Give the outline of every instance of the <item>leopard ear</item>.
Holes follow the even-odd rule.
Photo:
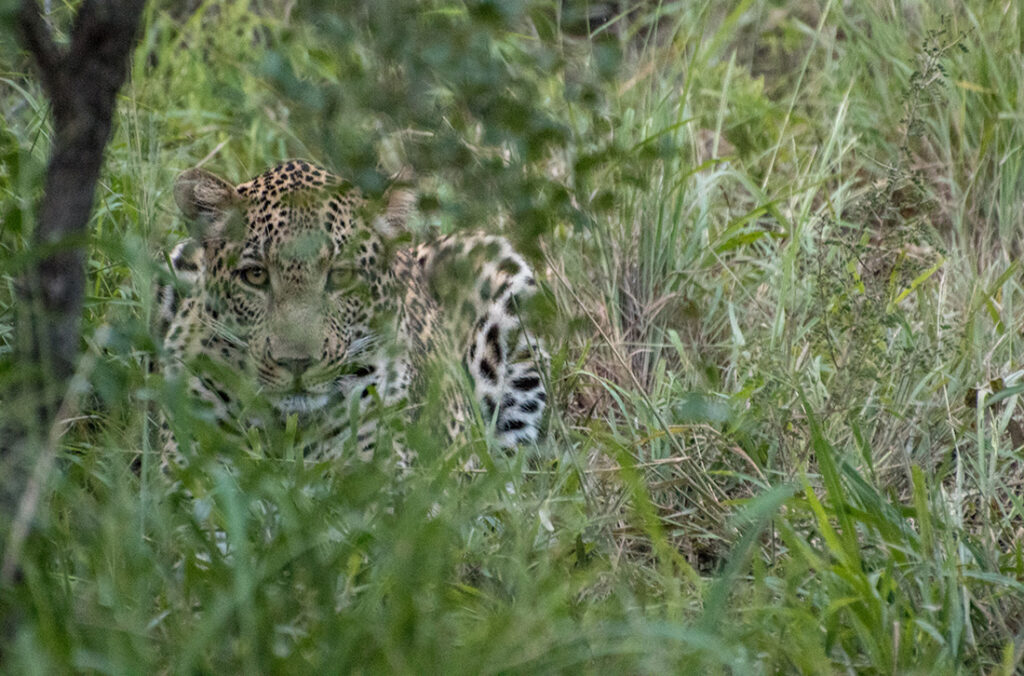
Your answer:
[[[384,196],[387,205],[384,213],[374,218],[374,228],[385,238],[392,239],[405,232],[418,200],[418,196],[411,186],[413,178],[413,172],[407,168],[403,168],[393,179],[393,183]]]
[[[193,167],[179,175],[174,184],[174,198],[179,208],[190,223],[190,229],[194,238],[200,241],[223,235],[224,224],[229,220],[228,216],[240,198],[234,186],[223,179],[203,169]]]

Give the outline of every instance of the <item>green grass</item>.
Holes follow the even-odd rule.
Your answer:
[[[1008,377],[1022,362],[1020,253],[1024,219],[1023,15],[1015,3],[773,1],[648,3],[586,35],[579,18],[544,3],[320,3],[230,1],[203,4],[192,15],[157,1],[147,13],[96,198],[78,399],[69,403],[67,431],[52,445],[41,431],[28,459],[42,478],[42,497],[24,542],[0,516],[5,556],[16,556],[23,578],[0,589],[0,664],[10,673],[185,672],[1015,673],[1024,654],[1024,511],[1017,388]],[[310,157],[379,194],[381,154],[417,167],[424,228],[502,230],[533,259],[553,306],[547,337],[553,356],[550,433],[531,463],[475,447],[441,448],[425,428],[408,430],[421,460],[401,478],[388,458],[311,468],[296,460],[286,431],[240,444],[222,438],[149,365],[160,349],[149,328],[157,256],[185,235],[170,195],[175,175],[198,163],[240,181],[289,156]],[[26,415],[14,394],[20,366],[8,357],[18,338],[14,283],[32,254],[26,247],[51,139],[46,100],[6,26],[0,37],[0,189],[2,416]],[[174,485],[161,473],[152,435],[156,406],[163,406],[207,448]],[[467,478],[455,469],[473,451],[488,470]],[[4,475],[0,488],[22,502],[29,490]],[[54,24],[68,26],[70,9],[60,6]]]

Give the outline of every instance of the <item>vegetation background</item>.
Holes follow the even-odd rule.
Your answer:
[[[1024,18],[1019,2],[941,0],[593,2],[449,0],[297,3],[290,0],[152,1],[147,8],[92,215],[82,353],[55,443],[40,429],[28,485],[0,476],[5,494],[44,494],[24,538],[6,513],[0,519],[5,558],[18,563],[19,579],[0,588],[0,665],[10,673],[266,672],[1015,673],[1024,657],[1024,513],[1019,418],[1024,206]],[[482,444],[453,451],[419,437],[420,465],[399,481],[383,459],[331,469],[304,466],[284,441],[225,452],[213,429],[150,368],[161,350],[151,320],[161,255],[185,235],[170,195],[175,175],[197,163],[240,181],[293,155],[309,158],[353,179],[371,196],[384,190],[388,165],[409,164],[418,171],[422,230],[483,229],[508,235],[535,262],[548,296],[552,413],[545,443],[507,462]],[[1,418],[20,418],[16,281],[38,253],[28,246],[52,132],[45,98],[14,38],[12,1],[0,3],[0,346]],[[207,453],[174,485],[161,473],[151,437],[159,405],[191,422]],[[46,3],[49,23],[66,34],[77,3]],[[469,481],[452,470],[471,451],[488,469]]]

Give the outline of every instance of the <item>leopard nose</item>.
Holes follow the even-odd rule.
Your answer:
[[[288,358],[275,358],[275,363],[279,366],[285,369],[295,376],[301,376],[311,365],[314,360],[310,357],[292,357]]]

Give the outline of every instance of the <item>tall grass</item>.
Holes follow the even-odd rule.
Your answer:
[[[150,5],[97,198],[78,396],[58,445],[33,448],[44,494],[24,541],[0,518],[5,557],[16,556],[21,577],[0,591],[2,665],[13,673],[180,671],[802,673],[1012,673],[1020,668],[1024,614],[1019,397],[1022,214],[1022,15],[1015,3],[651,2],[622,13],[564,3],[317,4],[269,1]],[[185,235],[169,195],[175,174],[198,163],[242,181],[285,157],[306,156],[348,175],[372,195],[382,190],[381,153],[415,165],[421,184],[421,228],[502,230],[532,256],[554,309],[546,323],[553,357],[549,435],[542,445],[508,460],[481,441],[448,449],[417,424],[405,431],[420,459],[404,473],[388,458],[310,466],[296,458],[292,428],[228,439],[151,366],[161,348],[149,325],[158,256]],[[0,62],[2,271],[0,330],[6,356],[17,335],[14,284],[22,268],[51,133],[44,96],[6,35]],[[194,463],[171,478],[162,472],[152,437],[157,406],[200,443]],[[6,358],[0,376],[11,393],[21,366]],[[468,475],[460,468],[471,453],[485,469]],[[4,478],[3,491],[20,499],[28,490]],[[0,416],[21,414],[12,394]]]

